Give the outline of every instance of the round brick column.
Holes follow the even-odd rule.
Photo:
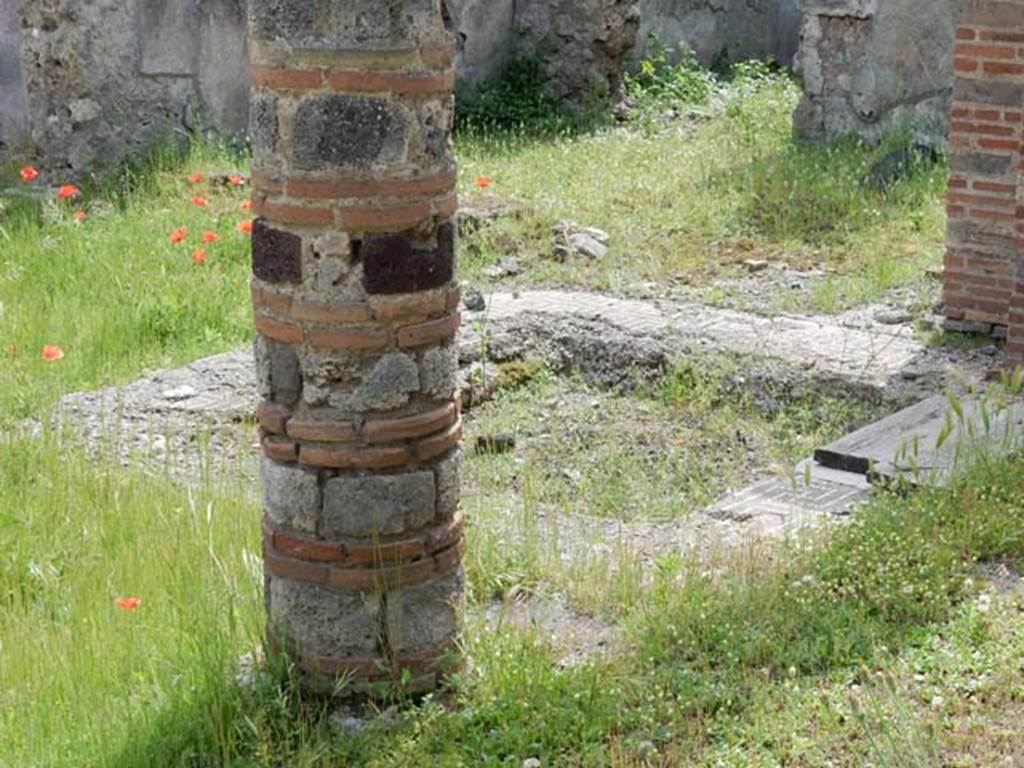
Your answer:
[[[378,684],[403,679],[419,689],[431,688],[456,650],[463,597],[462,522],[458,509],[460,420],[455,377],[459,294],[454,278],[455,166],[451,149],[453,49],[438,0],[250,0],[254,225],[252,244],[256,358],[261,407],[264,557],[270,645],[290,652],[297,660],[307,689],[320,693],[372,693]]]

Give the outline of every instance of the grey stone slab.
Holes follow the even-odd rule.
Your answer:
[[[249,109],[247,88],[241,87],[248,82],[248,56],[245,0],[203,0],[200,6],[199,35],[200,42],[199,59],[199,91],[211,122],[223,131],[241,135],[247,131]]]
[[[867,498],[869,490],[813,477],[809,483],[803,478],[770,477],[727,496],[706,513],[715,519],[740,523],[748,523],[767,516],[777,518],[779,525],[787,529],[803,527],[813,522],[815,517],[848,515],[856,505]]]
[[[957,471],[968,466],[979,453],[1008,452],[1021,445],[1024,434],[1024,404],[1019,400],[1002,401],[998,398],[981,395],[952,399],[945,396],[934,396],[855,432],[815,451],[815,460],[826,467],[860,474],[880,480],[904,479],[917,484],[945,485]]]
[[[686,302],[631,300],[573,291],[533,291],[521,294],[494,294],[484,313],[467,313],[469,334],[476,316],[487,319],[499,332],[523,324],[531,313],[551,318],[583,318],[631,333],[636,342],[642,337],[662,340],[667,351],[680,352],[696,348],[778,359],[807,370],[811,377],[836,380],[880,390],[890,387],[909,366],[932,361],[939,365],[939,358],[914,337],[912,328],[881,326],[865,329],[845,327],[830,316],[784,316],[766,317]]]
[[[864,474],[843,471],[824,466],[818,463],[811,457],[797,465],[795,469],[795,477],[802,482],[809,476],[813,479],[824,480],[836,484],[864,490],[869,490],[872,486]]]

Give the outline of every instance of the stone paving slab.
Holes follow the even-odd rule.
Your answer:
[[[1020,445],[1024,436],[1024,401],[1001,402],[992,397],[978,396],[965,397],[957,401],[958,413],[947,396],[934,396],[852,433],[816,451],[815,458],[818,463],[827,467],[887,481],[903,478],[915,484],[946,485],[956,471],[965,467],[977,454],[1006,453]]]
[[[812,374],[882,391],[905,379],[907,367],[946,371],[957,367],[969,376],[993,362],[991,356],[972,360],[970,353],[930,350],[913,338],[909,328],[851,329],[828,317],[762,317],[673,301],[619,299],[599,294],[565,291],[536,291],[519,294],[493,294],[484,313],[466,313],[459,355],[471,359],[486,347],[496,359],[516,357],[535,337],[548,342],[554,363],[589,365],[612,384],[632,367],[660,372],[672,357],[696,351],[765,355]],[[256,436],[252,418],[258,404],[251,351],[245,349],[201,360],[178,369],[158,371],[129,385],[63,397],[54,417],[74,428],[90,445],[105,449],[113,438],[120,461],[157,465],[178,473],[195,471],[211,459],[219,465],[213,469],[255,475]],[[578,536],[572,520],[558,516],[566,540],[591,548],[594,536],[607,543],[624,539],[645,553],[653,540],[663,547],[702,550],[722,544],[739,544],[751,538],[781,535],[845,515],[868,496],[869,488],[864,476],[835,471],[813,464],[796,467],[795,482],[787,478],[766,478],[721,500],[717,505],[681,521],[636,523],[580,521]]]
[[[198,470],[210,460],[217,462],[217,469],[240,468],[248,475],[254,474],[257,439],[254,418],[258,402],[252,351],[245,349],[205,358],[180,368],[160,370],[127,385],[68,395],[60,400],[54,414],[54,425],[68,428],[81,437],[90,449],[112,448],[123,464],[138,463],[151,467],[165,468],[175,474]]]
[[[697,349],[772,358],[804,370],[812,377],[848,383],[882,391],[903,388],[910,382],[930,374],[943,384],[959,376],[978,379],[992,363],[992,357],[976,358],[969,353],[929,348],[916,338],[910,325],[855,328],[826,316],[785,316],[767,317],[692,303],[663,300],[624,299],[593,293],[554,290],[491,294],[487,299],[487,308],[481,312],[466,312],[467,348],[479,343],[480,332],[496,336],[538,329],[526,320],[539,316],[547,322],[549,334],[554,334],[559,324],[582,320],[637,337],[662,342],[668,355]]]

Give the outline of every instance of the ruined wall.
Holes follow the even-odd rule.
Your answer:
[[[794,117],[795,133],[804,139],[830,141],[852,133],[874,142],[895,128],[911,126],[920,140],[938,144],[945,143],[952,81],[953,0],[798,0],[805,13],[795,68],[803,81],[804,97]]]
[[[636,60],[650,53],[652,34],[673,53],[690,49],[707,66],[723,52],[729,60],[772,58],[788,66],[798,48],[801,13],[793,0],[555,0],[449,0],[458,40],[458,66],[461,79],[475,84],[497,74],[510,56],[521,54],[534,55],[544,61],[552,75],[553,89],[559,95],[578,93],[589,85],[600,93],[617,82],[619,69],[631,59]]]
[[[249,0],[0,0],[0,160],[32,158],[37,164],[71,178],[98,166],[144,155],[154,144],[207,129],[230,135],[245,133],[248,114],[246,15]],[[724,49],[732,59],[773,56],[786,63],[796,45],[799,14],[792,0],[445,0],[457,41],[457,66],[460,79],[472,85],[498,73],[510,56],[535,56],[546,69],[549,90],[559,99],[576,100],[613,93],[627,60],[643,55],[652,32],[670,48],[693,47],[706,64]]]
[[[626,56],[635,46],[640,22],[638,0],[520,0],[517,4],[516,31],[519,36],[518,48],[542,60],[549,75],[549,89],[555,97],[575,99],[591,95],[604,96],[615,90]]]
[[[801,13],[794,0],[641,0],[639,8],[641,21],[639,41],[642,55],[648,51],[652,34],[668,46],[677,47],[681,44],[691,49],[702,63],[709,66],[722,54],[730,61],[771,58],[786,66],[791,63],[798,47]]]
[[[504,63],[511,57],[532,57],[541,62],[548,77],[548,88],[558,98],[580,99],[592,94],[605,95],[616,88],[627,54],[635,49],[640,25],[639,0],[449,0],[457,39],[457,63],[460,77],[464,82],[477,83],[499,74]]]
[[[98,166],[144,155],[152,146],[208,125],[226,133],[244,133],[248,121],[244,0],[22,0],[16,3],[6,0],[0,13],[0,124],[8,154],[27,154],[43,167],[75,177]]]

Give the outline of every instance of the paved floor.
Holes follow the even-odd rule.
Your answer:
[[[979,377],[993,358],[965,351],[932,350],[919,341],[909,326],[847,327],[837,318],[788,316],[769,318],[690,303],[622,299],[596,294],[563,290],[488,295],[486,311],[467,312],[460,347],[470,359],[486,347],[504,354],[540,339],[548,346],[548,352],[569,362],[597,366],[613,377],[632,365],[654,364],[694,351],[736,353],[783,363],[809,375],[886,394],[916,381],[928,395],[953,376]],[[256,433],[250,422],[257,403],[251,352],[243,350],[205,359],[179,369],[159,371],[129,385],[63,397],[56,414],[94,446],[111,445],[125,463],[142,461],[176,472],[229,471],[253,474]],[[672,523],[557,520],[566,554],[580,546],[590,548],[630,543],[652,558],[667,548],[698,549],[762,537],[784,535],[832,519],[841,519],[868,497],[869,489],[862,476],[826,470],[812,463],[799,466],[791,479],[767,476],[729,495],[709,509]],[[205,465],[211,455],[220,463],[216,468]]]

